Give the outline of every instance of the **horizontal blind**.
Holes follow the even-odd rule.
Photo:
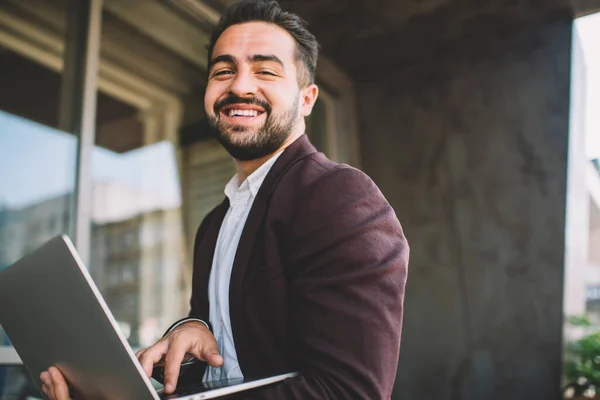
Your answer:
[[[229,154],[214,140],[204,140],[190,145],[183,148],[184,156],[184,179],[183,192],[186,233],[191,250],[193,251],[193,244],[197,228],[208,213],[225,198],[224,191],[225,186],[235,173],[235,167]]]

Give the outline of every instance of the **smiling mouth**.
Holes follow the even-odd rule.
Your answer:
[[[234,105],[232,106],[228,106],[221,109],[220,113],[225,116],[231,118],[240,119],[252,119],[262,115],[266,112],[262,109],[254,107],[241,107]]]

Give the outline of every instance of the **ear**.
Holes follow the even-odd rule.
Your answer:
[[[318,97],[319,91],[317,84],[312,84],[302,89],[301,88],[300,99],[300,115],[303,117],[309,116],[311,113],[314,105]]]

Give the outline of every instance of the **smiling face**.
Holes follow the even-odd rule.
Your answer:
[[[302,67],[296,60],[296,43],[290,34],[275,24],[260,22],[249,22],[231,26],[224,31],[215,44],[209,68],[208,83],[205,95],[205,107],[209,122],[215,130],[217,139],[234,158],[243,161],[257,159],[276,152],[291,135],[300,135],[304,129],[303,117],[309,115],[318,95],[318,88],[313,84],[301,89],[298,84],[298,66]]]

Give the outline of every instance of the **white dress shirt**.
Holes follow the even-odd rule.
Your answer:
[[[268,172],[281,154],[281,152],[272,157],[255,171],[240,185],[237,174],[233,177],[225,187],[225,195],[229,198],[230,206],[225,216],[219,232],[212,264],[208,287],[208,293],[210,306],[209,317],[220,351],[225,363],[220,368],[208,367],[203,378],[205,382],[210,381],[237,378],[243,378],[237,357],[231,325],[229,310],[229,295],[230,279],[235,256],[241,235],[254,200]]]

